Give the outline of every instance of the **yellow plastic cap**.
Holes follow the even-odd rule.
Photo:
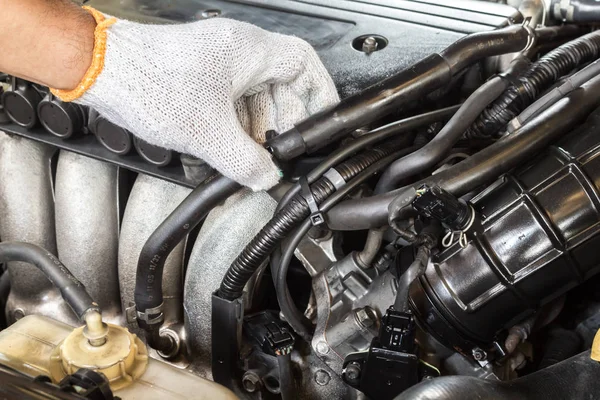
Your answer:
[[[66,375],[71,374],[82,368],[87,368],[104,374],[109,381],[112,390],[118,390],[127,386],[142,375],[146,370],[148,363],[148,353],[145,345],[137,336],[131,333],[125,328],[111,324],[107,324],[108,330],[105,344],[93,346],[87,337],[83,327],[77,328],[57,347],[52,355],[50,369],[52,379],[56,382],[61,381]]]

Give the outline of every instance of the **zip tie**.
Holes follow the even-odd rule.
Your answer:
[[[299,179],[299,183],[301,188],[301,194],[305,200],[309,208],[311,215],[309,217],[313,226],[319,226],[325,224],[325,219],[322,212],[321,212],[310,188],[307,180],[305,176],[303,176]]]

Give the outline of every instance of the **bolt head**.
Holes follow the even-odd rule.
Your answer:
[[[368,54],[369,54],[377,50],[378,46],[377,40],[374,37],[370,36],[363,41],[362,50],[364,52]]]
[[[250,372],[246,372],[242,378],[242,384],[245,390],[250,393],[253,393],[260,389],[261,383],[260,377],[253,372],[248,371]]]
[[[359,364],[355,362],[350,362],[346,367],[343,372],[344,373],[347,380],[351,382],[356,382],[359,380],[361,373],[361,368]]]
[[[474,348],[472,351],[473,358],[477,361],[485,361],[487,357],[487,353],[483,350],[479,348]]]
[[[328,353],[329,353],[330,349],[328,345],[325,342],[321,341],[317,343],[316,348],[317,352],[320,354],[324,355]]]
[[[365,307],[355,311],[356,320],[361,327],[368,328],[374,325],[377,319],[377,316],[374,310],[369,307]]]
[[[331,377],[328,372],[322,369],[318,369],[320,370],[317,370],[314,376],[314,379],[317,384],[321,386],[325,386],[330,382],[331,378]]]

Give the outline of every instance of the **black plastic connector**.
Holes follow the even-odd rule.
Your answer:
[[[264,352],[269,355],[278,356],[290,354],[295,344],[295,338],[287,324],[278,319],[274,313],[266,311],[246,317],[244,324],[245,332],[256,341]]]
[[[426,217],[435,219],[439,221],[447,227],[455,231],[459,231],[464,229],[470,224],[472,217],[472,211],[470,206],[438,186],[431,186],[424,184],[417,189],[415,198],[412,203],[413,208],[420,214]]]

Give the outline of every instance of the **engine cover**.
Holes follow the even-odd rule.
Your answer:
[[[270,31],[297,36],[307,41],[315,48],[334,80],[342,98],[353,94],[402,70],[432,53],[440,51],[466,34],[494,29],[520,20],[521,16],[514,8],[503,5],[471,0],[450,1],[440,0],[399,1],[389,0],[369,0],[360,2],[347,0],[259,0],[237,1],[209,0],[92,0],[88,4],[106,13],[128,19],[162,23],[177,22],[191,22],[217,16],[248,22]],[[362,51],[362,45],[365,38],[371,36],[377,38],[378,50],[368,54]]]
[[[482,226],[464,249],[456,244],[440,254],[428,267],[424,276],[412,284],[410,292],[412,306],[422,324],[443,342],[466,354],[476,346],[487,348],[497,339],[498,333],[600,271],[600,254],[597,250],[600,245],[600,138],[600,108],[591,114],[586,123],[548,150],[534,162],[502,178],[471,201],[473,207],[482,217]]]

